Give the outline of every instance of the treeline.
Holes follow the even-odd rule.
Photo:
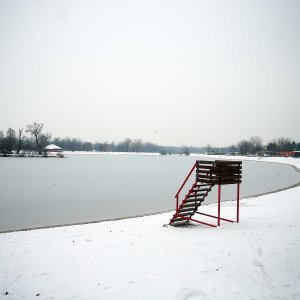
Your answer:
[[[122,141],[117,143],[113,142],[97,142],[93,143],[80,140],[82,139],[71,138],[67,137],[68,138],[53,138],[52,143],[60,147],[66,151],[86,151],[109,152],[139,152],[150,153],[173,154],[183,154],[188,155],[192,152],[204,152],[204,148],[196,147],[190,147],[184,146],[180,147],[170,146],[163,146],[155,144],[150,142],[146,142],[141,139],[134,139],[126,138]]]
[[[35,123],[27,125],[25,129],[19,128],[17,132],[14,129],[10,128],[7,131],[5,135],[1,129],[0,134],[0,154],[6,156],[10,154],[14,151],[18,154],[22,151],[31,152],[36,152],[41,155],[46,145],[48,145],[51,140],[51,134],[42,132],[43,128],[43,124],[41,122],[40,124],[35,122]],[[29,136],[24,135],[27,133]]]
[[[157,152],[160,148],[160,146],[149,142],[145,142],[141,139],[133,139],[127,138],[123,141],[118,143],[112,142],[96,142],[92,143],[92,142],[83,141],[80,139],[66,137],[68,138],[53,138],[52,143],[60,147],[66,151],[87,151],[110,152]]]
[[[212,154],[216,154],[249,155],[267,155],[276,156],[283,152],[292,151],[297,150],[295,151],[300,151],[300,143],[293,140],[289,138],[283,138],[274,139],[266,144],[264,144],[262,139],[258,135],[247,140],[243,140],[236,144],[229,147],[218,148],[216,147],[211,147],[209,144],[206,148],[206,153]]]
[[[169,154],[181,154],[188,155],[192,153],[225,154],[238,155],[277,155],[281,152],[295,150],[300,151],[300,143],[288,138],[277,138],[264,145],[261,138],[257,136],[251,138],[247,140],[243,140],[236,144],[228,147],[213,147],[209,145],[206,147],[192,147],[184,146],[180,147],[172,146],[161,146],[150,142],[146,142],[141,139],[134,139],[126,138],[121,142],[90,142],[75,138],[52,138],[52,134],[43,132],[44,124],[35,122],[32,124],[27,125],[25,129],[20,128],[16,131],[10,127],[6,132],[0,131],[0,154],[6,156],[14,153],[19,154],[24,153],[35,153],[41,155],[45,147],[49,144],[54,144],[60,147],[65,151],[87,151],[110,152],[137,152]]]
[[[52,138],[51,133],[43,133],[44,124],[35,122],[32,124],[27,125],[25,129],[21,128],[16,131],[10,127],[5,134],[3,131],[0,131],[0,154],[6,156],[12,154],[14,151],[16,154],[27,153],[31,153],[35,152],[40,155],[43,154],[43,149],[49,144],[54,144],[60,147],[65,151],[87,151],[110,152],[143,152],[148,153],[175,154],[183,154],[188,155],[192,152],[203,152],[205,148],[190,147],[184,146],[180,147],[170,146],[161,146],[150,142],[146,142],[141,139],[134,139],[126,138],[121,142],[116,143],[114,142],[94,142],[94,143],[75,138],[58,138],[60,137]]]
[[[281,138],[275,139],[264,145],[261,138],[259,137],[253,137],[248,140],[244,140],[237,144],[239,152],[241,155],[252,154],[258,154],[262,152],[269,153],[267,154],[273,155],[277,155],[281,152],[293,151],[295,150],[299,151],[300,149],[300,144],[295,141],[290,139],[291,138]]]

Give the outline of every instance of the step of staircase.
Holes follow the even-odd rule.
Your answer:
[[[206,193],[197,193],[190,195],[187,197],[192,198],[198,198],[202,197],[206,195]]]
[[[192,198],[188,198],[190,199],[186,199],[185,203],[196,203],[202,200],[203,199]]]
[[[195,207],[195,205],[198,205],[194,203],[196,202],[194,200],[193,203],[185,203],[181,205],[182,208],[186,208]]]
[[[207,175],[208,170],[204,170],[202,173],[201,169],[196,176],[196,180],[192,187],[188,192],[188,193],[182,201],[176,212],[171,219],[169,224],[176,226],[185,225],[189,223],[189,221],[181,217],[191,218],[195,213],[208,194],[211,190],[213,185],[212,180],[215,180],[212,177],[208,178]]]
[[[186,219],[182,218],[179,216],[175,216],[172,218],[173,222],[186,221],[188,221]]]
[[[194,214],[194,212],[193,211],[189,211],[187,212],[177,212],[175,215],[179,217],[182,216],[190,216]]]
[[[178,221],[172,221],[171,225],[174,226],[183,226],[188,224],[190,222],[186,220],[180,220]]]
[[[198,187],[200,188],[195,188],[194,191],[199,192],[206,192],[211,190],[212,189],[208,188]]]
[[[186,212],[190,211],[193,212],[197,207],[198,206],[195,206],[191,207],[181,207],[178,212]]]

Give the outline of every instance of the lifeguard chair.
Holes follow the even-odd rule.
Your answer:
[[[220,221],[233,222],[239,222],[239,211],[240,189],[242,174],[242,161],[226,161],[224,160],[208,161],[197,160],[175,196],[176,200],[176,211],[168,224],[174,226],[185,225],[191,221],[194,222],[214,227],[220,226]],[[236,184],[237,186],[237,191],[236,220],[230,220],[221,217],[221,185]],[[202,213],[198,211],[199,208],[214,186],[218,186],[218,209],[217,216]],[[181,191],[194,171],[196,171],[195,177],[195,181],[188,193],[180,203],[179,196]],[[197,214],[217,219],[217,225],[211,224],[194,218],[194,214]]]

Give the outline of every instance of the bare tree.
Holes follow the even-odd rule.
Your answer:
[[[6,143],[4,134],[2,130],[0,132],[0,153],[1,153],[5,155],[6,155],[6,147],[5,143]]]
[[[239,152],[241,155],[245,155],[249,153],[250,153],[251,149],[251,143],[249,141],[243,140],[242,141],[238,143],[238,146]]]
[[[295,142],[293,141],[289,138],[278,138],[277,143],[277,147],[279,151],[290,151],[294,150],[295,146]]]
[[[19,127],[18,134],[17,148],[17,152],[15,153],[19,154],[19,153],[22,148],[23,142],[24,142],[24,138],[25,138],[23,134],[23,129],[20,129]]]
[[[183,154],[187,156],[191,155],[190,154],[190,150],[188,146],[182,146],[183,148]]]
[[[84,142],[82,146],[82,150],[85,151],[92,151],[93,150],[93,146],[91,142]]]
[[[6,149],[8,153],[10,153],[14,150],[16,143],[16,134],[14,129],[10,128],[7,131],[5,141],[6,139]]]
[[[1,153],[5,156],[9,154],[11,154],[15,147],[16,143],[16,136],[15,131],[11,128],[9,128],[5,136],[4,135],[3,131],[0,131],[0,153]]]
[[[256,154],[261,151],[263,150],[263,144],[262,139],[258,136],[254,136],[249,139],[249,141],[251,145],[251,150],[250,150],[252,154]]]
[[[268,151],[272,154],[270,155],[277,155],[278,149],[277,145],[275,140],[273,140],[269,142],[266,147],[267,151]]]
[[[41,148],[41,152],[43,150],[50,141],[51,139],[51,134],[49,133],[45,133],[47,134],[40,134],[39,137],[39,143]],[[45,157],[46,156],[46,152],[44,152]]]
[[[50,140],[51,139],[51,135],[50,133],[42,134],[43,124],[44,123],[37,123],[35,122],[32,124],[27,125],[26,132],[30,133],[33,137],[35,140],[36,144],[39,154],[42,154],[42,151],[43,149]]]
[[[32,124],[27,125],[26,132],[32,135],[35,140],[37,148],[39,152],[40,155],[42,152],[41,146],[39,140],[40,135],[43,128],[43,123],[37,123],[35,122]]]
[[[130,147],[132,143],[132,140],[130,138],[126,138],[123,142],[122,144],[123,144],[125,152],[129,152]]]
[[[143,144],[143,143],[142,139],[134,139],[132,142],[133,152],[140,152],[142,148]]]

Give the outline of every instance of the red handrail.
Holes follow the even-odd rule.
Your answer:
[[[176,212],[178,211],[179,199],[179,195],[184,186],[189,178],[193,172],[197,165],[197,162],[196,162],[185,179],[178,191],[175,196],[176,200]]]

